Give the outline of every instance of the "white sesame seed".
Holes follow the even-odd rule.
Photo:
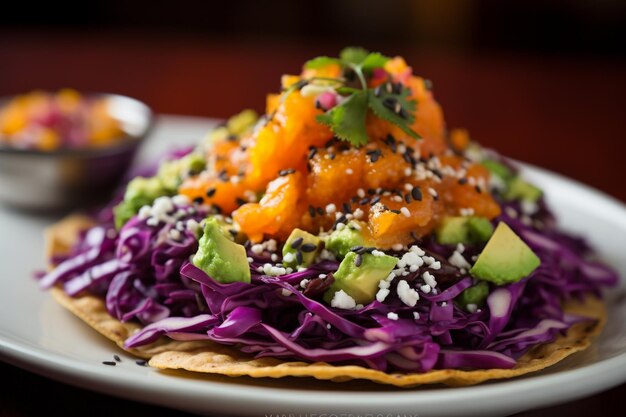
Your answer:
[[[400,243],[396,243],[392,245],[392,249],[395,251],[400,251],[405,247]]]
[[[419,312],[413,312],[413,315],[415,320],[419,320],[420,319],[420,315]]]
[[[398,320],[399,316],[396,313],[390,312],[387,314],[387,318],[391,320]]]
[[[412,169],[408,167],[404,169],[404,175],[407,176],[407,177],[412,175]]]
[[[475,304],[467,304],[466,307],[467,311],[471,313],[475,313],[477,310],[477,305]]]
[[[336,211],[336,207],[335,204],[331,204],[333,203],[329,204],[325,207],[325,209],[326,213],[331,214],[335,212]]]
[[[358,188],[360,189],[357,189],[357,194],[360,198],[364,198],[365,196],[365,190],[361,189],[363,188]]]
[[[347,168],[345,171],[346,174],[348,175],[352,175],[354,172],[351,168]]]
[[[251,257],[247,257],[247,262],[250,263],[254,262],[254,259]]]
[[[340,222],[336,224],[336,229],[339,231],[343,230],[346,226],[345,224]]]
[[[320,273],[318,276],[318,277],[323,279],[324,278],[328,277],[327,276],[326,274]]]
[[[364,213],[364,211],[362,209],[358,208],[356,208],[353,214],[355,219],[361,219],[363,217]]]
[[[286,297],[291,295],[293,293],[289,290],[284,288],[282,289],[281,290],[281,294]]]
[[[411,214],[408,208],[404,206],[400,208],[401,213],[407,218],[411,216]]]
[[[437,191],[434,188],[430,187],[428,189],[429,194],[433,197],[437,197],[438,195]]]
[[[403,200],[404,199],[400,196],[396,195],[392,197],[392,200],[395,202],[402,202]]]
[[[330,330],[332,326],[331,325],[330,323],[327,323],[326,328]]]
[[[294,261],[295,257],[294,253],[291,252],[287,252],[283,257],[283,262],[286,263],[290,263]]]

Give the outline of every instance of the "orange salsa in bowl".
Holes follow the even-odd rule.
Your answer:
[[[62,89],[55,93],[35,91],[13,97],[0,106],[0,145],[21,149],[28,149],[44,151],[53,151],[61,149],[76,149],[99,148],[114,145],[126,138],[119,120],[113,117],[109,109],[108,97],[95,95],[84,95],[73,89]]]

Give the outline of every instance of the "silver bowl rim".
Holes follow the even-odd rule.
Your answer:
[[[144,130],[138,134],[133,134],[127,133],[119,137],[120,141],[115,145],[96,148],[63,148],[51,151],[44,151],[33,149],[22,149],[4,145],[0,143],[0,154],[21,155],[25,155],[39,157],[93,157],[111,155],[125,152],[135,148],[148,136],[154,127],[155,121],[154,111],[145,102],[129,96],[114,93],[92,92],[80,92],[80,94],[87,97],[116,98],[132,101],[145,109],[147,115],[146,126]],[[10,100],[18,95],[0,97],[0,107]]]

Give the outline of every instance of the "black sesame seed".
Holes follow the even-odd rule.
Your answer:
[[[412,163],[411,155],[407,153],[404,153],[403,155],[403,159],[406,160],[404,161],[410,164]]]
[[[482,188],[478,185],[477,185],[474,187],[477,193],[481,193],[482,192]]]
[[[324,211],[321,207],[317,207],[317,209],[316,210],[319,215],[324,215]]]
[[[204,202],[204,198],[200,197],[197,197],[193,199],[193,203],[198,204],[202,204]]]
[[[395,137],[394,137],[390,134],[388,134],[385,140],[386,143],[388,144],[392,144],[396,143]]]
[[[432,91],[433,87],[433,85],[432,81],[428,79],[425,79],[423,80],[424,86],[428,91]]]
[[[230,141],[237,141],[238,137],[236,135],[230,134],[227,136],[227,140]]]
[[[334,137],[330,139],[325,143],[324,147],[326,147],[326,148],[331,146],[335,142],[335,138]]]
[[[414,187],[411,191],[411,196],[414,200],[418,201],[422,201],[423,196],[422,195],[421,189],[418,187]]]
[[[336,155],[333,153],[329,153],[328,155],[328,159],[333,160],[335,159]]]
[[[359,202],[360,205],[364,205],[369,203],[370,202],[370,198],[368,197],[364,197],[366,198],[361,199]]]
[[[376,194],[376,190],[372,188],[370,188],[367,190],[367,194],[370,195],[374,195]]]
[[[467,184],[468,181],[467,178],[463,177],[463,178],[458,179],[458,184],[463,185]]]
[[[147,361],[142,359],[138,359],[140,360],[136,360],[135,363],[140,366],[145,366],[147,365]]]
[[[302,242],[303,244],[303,239],[304,238],[300,237],[298,238],[297,238],[293,241],[292,242],[290,246],[292,247],[290,248],[296,249],[301,246]]]
[[[102,363],[103,365],[112,366],[116,366],[116,362],[114,361],[103,361]]]
[[[310,243],[305,243],[307,244],[303,244],[300,249],[301,249],[302,252],[306,253],[315,252],[313,251],[317,250],[317,245]]]
[[[402,91],[403,86],[400,82],[393,84],[393,93],[396,94],[400,94]]]
[[[319,100],[317,98],[315,101],[315,108],[318,109],[324,110]]]
[[[375,97],[380,97],[381,93],[381,89],[380,86],[379,86],[375,88],[374,93]]]
[[[364,249],[365,248],[361,245],[356,245],[358,246],[354,246],[350,248],[350,251],[353,252],[358,252]]]
[[[351,205],[349,203],[345,202],[342,206],[345,213],[352,213]]]
[[[114,360],[117,362],[121,362],[121,358],[117,355],[113,355]]]
[[[395,214],[400,214],[401,212],[400,210],[396,210],[393,209],[391,210],[390,211]]]
[[[317,148],[313,147],[310,147],[309,150],[308,159],[312,159],[315,156],[317,152]]]
[[[407,204],[411,202],[411,195],[412,194],[408,193],[404,195],[404,199]]]
[[[220,214],[222,213],[222,209],[219,205],[215,204],[213,204],[212,207],[215,213]]]
[[[372,199],[371,198],[370,205],[374,205],[380,201],[381,199],[381,197],[379,196],[377,196]]]
[[[295,173],[295,170],[293,169],[284,169],[279,171],[279,176],[284,176],[289,175]]]
[[[417,234],[416,235],[415,231],[411,231],[410,234],[411,238],[415,241],[419,240],[418,239]]]
[[[243,199],[244,198],[237,197],[235,200],[236,204],[239,206],[240,206],[247,203],[247,200]]]
[[[218,178],[223,181],[228,181],[228,178],[226,169],[222,169],[218,174]]]
[[[357,254],[355,258],[354,263],[356,267],[360,267],[362,265],[363,259],[363,258],[361,254]]]
[[[379,159],[381,155],[378,153],[376,154],[374,154],[370,156],[370,159],[371,163],[375,163]]]
[[[392,111],[395,111],[397,100],[393,98],[389,97],[385,99],[384,99],[382,103],[384,107],[385,107]]]
[[[314,207],[311,205],[309,205],[308,210],[311,217],[315,217],[316,211],[315,212],[315,207]]]
[[[302,264],[303,262],[303,255],[301,251],[299,249],[296,253],[296,258],[297,264]]]
[[[436,169],[432,169],[431,172],[440,179],[444,178],[443,177],[443,175],[440,170]]]

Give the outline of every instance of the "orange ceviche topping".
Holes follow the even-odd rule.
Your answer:
[[[342,51],[340,58],[320,57],[307,62],[300,76],[283,76],[281,93],[268,96],[266,114],[251,128],[239,132],[227,129],[213,135],[206,150],[207,167],[202,173],[185,178],[178,191],[195,201],[212,205],[225,214],[230,214],[243,232],[255,243],[269,237],[284,240],[295,227],[315,233],[341,227],[351,221],[360,221],[364,231],[379,248],[408,243],[432,231],[444,215],[470,215],[492,219],[501,213],[487,188],[489,173],[486,169],[463,158],[462,152],[469,142],[464,131],[446,132],[442,109],[435,100],[428,81],[415,75],[401,57],[391,58],[355,48]]]

